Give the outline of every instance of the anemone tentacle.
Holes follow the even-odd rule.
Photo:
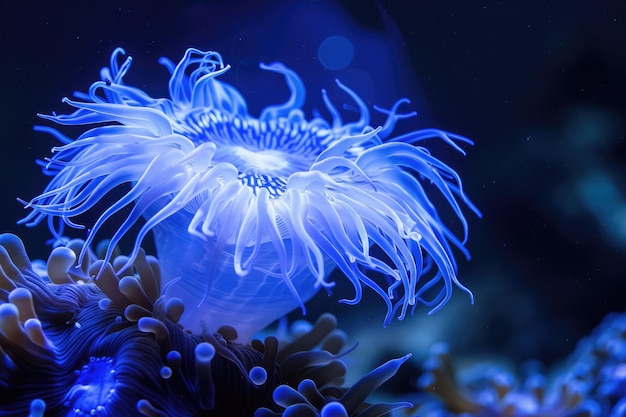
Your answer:
[[[250,321],[255,311],[246,309],[261,295],[266,302],[290,293],[293,300],[246,330],[253,331],[298,305],[304,310],[304,303],[320,287],[332,287],[327,275],[337,265],[355,287],[354,298],[341,301],[355,305],[361,298],[363,284],[377,292],[387,304],[386,325],[399,310],[399,319],[420,302],[435,311],[447,302],[455,285],[472,295],[458,280],[454,248],[469,256],[464,246],[469,232],[462,206],[480,215],[465,193],[458,173],[431,154],[422,144],[425,139],[437,138],[463,154],[462,145],[472,143],[469,138],[435,129],[419,130],[391,138],[396,122],[416,115],[399,111],[409,100],[401,98],[388,109],[373,108],[387,117],[382,127],[371,126],[369,108],[359,95],[337,79],[336,86],[352,100],[358,118],[346,122],[324,90],[321,97],[332,119],[328,121],[318,114],[308,119],[302,109],[305,96],[304,82],[295,72],[280,63],[261,64],[261,69],[283,75],[291,94],[285,102],[265,107],[257,118],[248,112],[246,100],[235,88],[218,79],[230,68],[218,53],[189,48],[177,65],[164,58],[160,60],[170,73],[169,98],[154,98],[138,88],[123,84],[133,60],[129,57],[118,63],[124,52],[120,47],[112,53],[110,67],[101,71],[102,81],[95,82],[87,93],[77,93],[77,100],[63,99],[76,110],[68,115],[41,115],[56,124],[92,126],[73,141],[52,128],[38,127],[58,138],[64,144],[53,149],[54,155],[45,162],[44,173],[54,176],[45,191],[25,204],[32,211],[21,221],[31,226],[47,219],[56,239],[62,238],[65,226],[82,227],[74,218],[95,209],[110,192],[126,184],[125,194],[99,213],[86,238],[89,245],[101,229],[125,212],[111,240],[112,249],[142,217],[146,220],[137,233],[126,267],[134,262],[143,239],[152,229],[158,237],[156,244],[168,280],[185,275],[179,285],[181,293],[200,290],[187,301],[198,305],[199,319],[221,312],[202,310],[203,305],[224,303],[219,308],[235,308]],[[434,187],[459,221],[463,233],[458,237],[442,219],[430,196]],[[174,259],[188,252],[201,259]],[[384,279],[368,277],[369,271],[384,275]],[[113,256],[110,248],[105,255],[105,263]],[[372,246],[381,247],[383,255],[371,250]],[[440,292],[431,289],[440,284]]]

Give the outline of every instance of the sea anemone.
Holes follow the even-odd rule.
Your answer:
[[[414,115],[398,111],[408,100],[400,99],[388,110],[374,107],[387,118],[381,127],[371,127],[368,107],[356,93],[337,80],[337,87],[352,99],[358,118],[346,123],[324,90],[322,97],[332,121],[328,122],[317,112],[308,120],[301,108],[306,95],[300,76],[280,63],[261,64],[261,68],[284,76],[291,95],[285,103],[265,107],[257,118],[249,113],[245,99],[234,87],[216,79],[229,70],[218,53],[189,48],[177,66],[163,57],[160,62],[170,71],[169,98],[153,98],[139,88],[123,84],[133,59],[117,62],[125,53],[120,47],[111,54],[110,67],[101,69],[101,81],[93,83],[87,93],[76,93],[77,100],[62,100],[77,109],[68,115],[40,115],[61,125],[86,125],[90,128],[73,140],[51,127],[36,128],[51,133],[64,144],[53,149],[54,155],[42,163],[45,173],[53,177],[44,193],[23,204],[32,211],[21,221],[31,227],[46,219],[57,242],[63,239],[64,225],[82,229],[76,218],[93,210],[98,218],[89,225],[81,260],[106,222],[116,224],[104,263],[125,234],[134,234],[135,241],[125,269],[137,258],[142,240],[152,229],[162,269],[165,295],[182,299],[187,307],[180,322],[194,331],[202,319],[213,332],[224,323],[236,326],[244,339],[297,306],[301,306],[321,288],[332,288],[329,273],[337,265],[354,286],[354,295],[339,302],[354,305],[361,301],[363,284],[378,293],[387,306],[385,325],[422,302],[434,312],[448,301],[455,285],[472,295],[458,280],[453,246],[466,255],[467,224],[460,205],[480,214],[464,193],[458,174],[420,145],[427,138],[438,138],[463,154],[459,144],[472,144],[466,137],[434,129],[417,130],[390,139],[397,121]],[[460,238],[444,223],[433,201],[433,191],[437,191],[460,222]],[[141,228],[130,230],[143,217]]]

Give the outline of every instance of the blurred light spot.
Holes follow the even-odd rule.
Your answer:
[[[321,43],[318,49],[318,57],[321,64],[326,68],[333,70],[339,70],[348,66],[354,57],[354,46],[349,40],[341,36],[330,36]]]
[[[618,187],[609,175],[603,171],[597,170],[580,179],[578,183],[578,191],[585,206],[603,228],[605,235],[613,242],[619,244],[626,244],[626,201],[622,195]]]

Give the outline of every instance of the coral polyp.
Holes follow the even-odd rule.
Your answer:
[[[56,240],[63,240],[65,225],[89,229],[81,260],[106,223],[115,228],[104,262],[111,260],[113,247],[128,233],[136,240],[124,268],[129,268],[139,255],[141,241],[153,230],[167,297],[181,298],[186,307],[180,322],[197,332],[200,319],[213,331],[225,324],[236,326],[244,339],[298,306],[304,311],[304,303],[320,289],[334,286],[327,276],[336,265],[355,287],[353,297],[339,300],[348,304],[359,304],[365,286],[378,294],[387,306],[385,325],[395,316],[401,319],[420,302],[435,311],[448,301],[455,286],[471,294],[458,280],[454,246],[467,256],[465,245],[468,229],[462,205],[479,214],[463,190],[459,175],[422,145],[428,139],[439,139],[463,154],[460,145],[472,144],[468,138],[436,129],[418,130],[392,137],[396,123],[415,114],[399,110],[409,101],[401,98],[388,109],[374,108],[386,119],[380,126],[370,123],[370,110],[364,101],[346,85],[337,81],[338,90],[349,97],[356,112],[355,120],[348,121],[323,90],[322,96],[330,121],[318,114],[308,118],[303,110],[305,87],[297,73],[280,63],[262,64],[261,69],[284,76],[291,94],[284,103],[267,106],[256,116],[249,113],[245,98],[232,86],[219,80],[229,69],[218,53],[189,48],[177,65],[165,58],[160,61],[170,71],[169,98],[153,98],[142,90],[123,83],[133,59],[118,60],[125,52],[118,47],[111,56],[110,65],[86,93],[78,93],[75,100],[63,100],[77,110],[67,115],[41,115],[46,119],[61,125],[88,126],[75,140],[50,127],[38,127],[56,136],[62,143],[44,165],[44,172],[53,177],[44,193],[23,204],[32,211],[22,222],[32,226],[47,219]],[[436,195],[459,222],[460,237],[441,217],[432,197]],[[91,212],[97,216],[94,223],[79,224],[77,218]],[[122,190],[119,199],[107,201],[113,190]],[[137,233],[131,226],[140,223]]]

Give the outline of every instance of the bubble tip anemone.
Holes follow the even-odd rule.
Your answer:
[[[159,274],[141,250],[131,269],[118,274],[109,267],[97,282],[87,279],[88,272],[98,268],[97,254],[89,254],[84,264],[72,264],[65,272],[67,278],[60,283],[53,283],[30,268],[22,257],[21,243],[12,236],[0,236],[0,257],[1,269],[16,287],[10,293],[0,292],[0,315],[0,329],[17,326],[18,332],[0,330],[0,414],[8,416],[83,415],[165,416],[218,415],[223,417],[296,415],[306,405],[307,415],[332,416],[344,411],[347,416],[383,415],[392,410],[406,406],[405,402],[369,404],[368,396],[396,372],[398,367],[408,356],[390,361],[366,375],[350,388],[344,386],[347,367],[342,358],[353,349],[345,349],[347,338],[337,327],[337,318],[326,313],[303,331],[288,336],[280,341],[273,335],[246,345],[238,343],[237,329],[225,325],[215,333],[190,334],[170,319],[169,312],[179,310],[178,302],[151,295]],[[59,348],[46,351],[29,342],[20,326],[32,315],[41,319],[45,334]],[[50,255],[49,262],[66,261],[66,255],[55,249]],[[68,248],[79,251],[78,241],[68,241]],[[290,392],[308,401],[291,402],[294,396],[284,396]],[[27,293],[31,296],[34,308],[24,301]],[[125,263],[125,258],[111,260],[113,265]]]

